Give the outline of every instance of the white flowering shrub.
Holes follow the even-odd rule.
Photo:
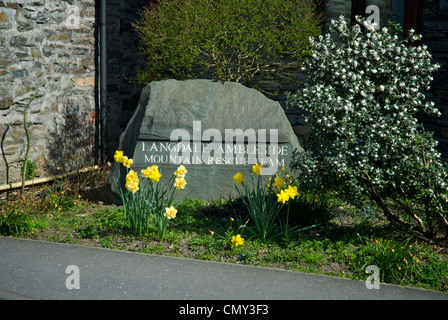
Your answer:
[[[314,40],[310,39],[313,49],[312,57],[305,63],[304,69],[307,73],[308,79],[304,89],[288,97],[288,105],[302,109],[306,119],[313,129],[307,140],[307,152],[294,154],[292,166],[301,172],[300,177],[302,184],[310,186],[323,185],[330,186],[348,201],[357,205],[366,199],[374,201],[393,225],[427,238],[434,238],[438,235],[448,236],[447,203],[448,186],[446,182],[447,174],[446,166],[442,164],[432,134],[424,130],[415,117],[418,112],[440,114],[432,102],[423,102],[425,97],[421,90],[428,89],[433,79],[431,75],[439,66],[431,62],[431,56],[424,46],[412,46],[408,44],[421,38],[411,31],[408,39],[402,40],[396,36],[396,25],[389,28],[377,29],[370,23],[358,17],[358,22],[366,28],[364,34],[359,24],[350,28],[344,19],[332,20],[331,33]],[[331,35],[336,35],[338,40],[334,41]]]

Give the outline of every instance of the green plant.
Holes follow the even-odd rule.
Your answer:
[[[33,232],[34,228],[34,220],[30,216],[19,209],[15,209],[8,212],[0,213],[0,235],[8,236],[12,236],[20,234],[24,232]]]
[[[150,212],[145,199],[134,192],[130,192],[121,189],[121,186],[118,190],[122,201],[124,213],[130,225],[130,231],[134,234],[139,235],[147,231],[149,219]],[[128,181],[129,174],[136,173],[132,170],[128,172],[127,179]],[[118,184],[118,180],[116,183]]]
[[[294,177],[283,167],[279,174],[275,174],[275,176],[270,178],[271,183],[280,194],[277,194],[279,202],[285,200],[286,205],[286,212],[284,222],[286,227],[292,225],[290,230],[294,236],[300,232],[322,225],[326,225],[333,216],[333,199],[325,193],[318,193],[314,192],[307,186],[302,186],[298,183],[298,179]]]
[[[247,220],[245,224],[243,224],[239,221],[236,222],[236,226],[233,225],[235,221],[235,220],[232,216],[230,219],[230,225],[228,230],[226,231],[224,236],[218,235],[218,236],[224,240],[228,248],[232,250],[236,249],[239,246],[245,245],[244,244],[245,239],[243,237],[244,231],[247,226],[248,221]],[[210,232],[212,236],[216,233],[212,229]]]
[[[324,186],[336,192],[346,201],[359,207],[363,206],[366,200],[375,202],[385,215],[391,224],[400,229],[426,239],[435,239],[448,236],[448,190],[446,165],[442,164],[435,139],[419,125],[415,115],[421,112],[440,114],[431,102],[423,103],[424,96],[420,91],[424,88],[429,88],[432,78],[431,74],[439,65],[432,64],[430,55],[425,46],[408,46],[422,37],[409,33],[409,38],[400,41],[393,28],[375,29],[369,22],[362,19],[357,20],[367,29],[364,35],[359,24],[349,28],[348,23],[342,18],[332,21],[332,31],[339,38],[337,43],[330,34],[311,40],[313,51],[312,57],[306,62],[304,70],[308,73],[308,79],[304,89],[288,99],[289,104],[301,109],[313,129],[307,141],[307,151],[293,155],[292,167],[300,171],[300,183],[305,186]]]
[[[127,220],[125,219],[123,211],[118,209],[116,210],[102,210],[98,211],[93,215],[96,219],[95,227],[101,230],[104,229],[123,229],[128,227]]]
[[[250,173],[251,184],[246,184],[243,176],[239,171],[234,177],[236,191],[246,207],[255,226],[247,226],[247,230],[258,237],[263,241],[279,235],[278,229],[276,223],[279,215],[283,206],[283,203],[279,202],[275,194],[273,185],[266,186],[263,182],[260,176],[261,165],[257,164],[253,166],[253,172]],[[255,183],[253,174],[257,175],[257,180]],[[239,184],[244,191],[244,195],[238,186]]]
[[[42,207],[46,208],[51,211],[55,210],[60,211],[68,211],[76,205],[76,201],[64,188],[64,183],[56,184],[53,188],[49,188],[45,196],[42,200]]]
[[[385,239],[373,240],[365,240],[365,244],[357,248],[349,260],[348,265],[361,275],[365,272],[365,268],[369,265],[376,265],[380,272],[380,281],[382,282],[403,285],[419,283],[434,288],[438,288],[445,291],[448,287],[448,280],[446,276],[448,268],[448,262],[439,259],[437,255],[430,252],[428,248],[423,247],[411,242],[412,237],[402,242],[396,242],[392,240]]]
[[[92,225],[88,226],[79,230],[78,233],[77,233],[80,238],[91,238],[98,237],[98,233],[94,226],[90,226]]]
[[[326,225],[334,216],[334,209],[332,200],[326,193],[320,194],[312,193],[307,190],[299,191],[298,196],[290,202],[290,223],[297,226],[304,227],[315,225]]]
[[[165,78],[193,78],[210,77],[217,80],[237,81],[245,83],[257,77],[270,76],[275,72],[277,77],[289,77],[291,70],[296,70],[300,65],[301,60],[310,54],[308,38],[319,34],[322,18],[317,13],[316,6],[312,1],[296,0],[230,0],[226,1],[208,0],[162,0],[152,4],[141,13],[141,19],[132,25],[138,33],[143,44],[141,52],[145,57],[145,66],[137,75],[135,81],[145,86],[148,82]]]

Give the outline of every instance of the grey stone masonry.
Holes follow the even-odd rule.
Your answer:
[[[427,129],[433,131],[435,137],[439,142],[439,148],[444,159],[448,159],[448,0],[424,0],[423,23],[423,44],[427,46],[429,51],[432,55],[434,62],[439,63],[442,67],[433,75],[434,79],[430,91],[426,94],[429,100],[433,101],[442,114],[441,118],[433,118],[423,117],[422,121]]]
[[[0,177],[0,184],[18,182],[21,178],[21,168],[20,161],[24,156],[27,143],[23,121],[25,107],[36,90],[40,91],[28,109],[28,125],[31,137],[29,159],[36,164],[36,176],[46,176],[58,172],[57,167],[64,171],[74,170],[93,163],[93,156],[95,113],[95,96],[94,92],[97,79],[95,75],[95,0],[83,0],[59,1],[53,0],[22,0],[18,1],[0,1],[0,134],[1,138]]]

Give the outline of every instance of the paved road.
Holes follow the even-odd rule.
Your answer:
[[[286,300],[290,299],[323,300],[372,300],[383,299],[405,300],[448,299],[448,295],[433,291],[381,284],[379,289],[367,289],[365,281],[359,281],[326,276],[238,265],[201,261],[80,246],[0,237],[0,299],[41,299],[74,300],[80,299],[97,300],[109,299],[168,300]]]

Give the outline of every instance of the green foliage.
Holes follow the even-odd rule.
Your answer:
[[[152,220],[156,225],[158,236],[163,240],[170,220],[176,218],[177,210],[173,205],[175,193],[176,190],[184,189],[186,184],[185,175],[188,170],[181,164],[171,177],[165,182],[160,181],[162,174],[160,173],[157,165],[149,166],[145,169],[141,170],[142,176],[142,182],[135,170],[129,169],[134,161],[126,156],[123,156],[123,152],[117,150],[114,157],[117,162],[121,163],[125,166],[127,171],[125,185],[126,190],[123,190],[117,178],[115,182],[118,188],[120,197],[122,201],[124,213],[130,224],[131,232],[136,235],[140,235],[148,231],[149,224]]]
[[[316,194],[312,193],[307,190],[302,190],[295,199],[291,200],[290,205],[290,224],[302,227],[307,227],[313,225],[326,225],[334,216],[334,205],[333,200],[326,194]]]
[[[309,199],[306,193],[302,193],[298,192],[298,186],[295,180],[287,173],[285,173],[283,168],[279,175],[278,173],[270,177],[268,181],[264,181],[260,175],[262,168],[257,162],[250,174],[250,182],[246,184],[244,176],[239,172],[234,176],[236,190],[239,197],[245,205],[251,219],[253,225],[249,225],[245,228],[262,241],[264,241],[282,236],[288,242],[299,233],[317,226],[328,222],[332,211],[327,201],[321,201],[327,197]],[[257,175],[256,182],[253,174]]]
[[[125,216],[129,223],[131,234],[139,235],[147,231],[149,222],[150,215],[150,211],[148,207],[145,199],[137,194],[123,190],[122,191],[121,186],[118,190],[123,204],[123,208]],[[119,183],[117,180],[117,186]]]
[[[436,288],[443,291],[448,289],[448,278],[446,277],[448,269],[448,262],[441,260],[437,254],[431,252],[428,247],[424,247],[410,243],[411,239],[401,242],[381,239],[379,240],[365,240],[365,244],[356,249],[349,261],[348,265],[361,276],[365,272],[365,268],[369,265],[376,265],[379,269],[381,282],[403,285],[413,284],[417,282],[429,287]]]
[[[283,203],[277,201],[277,197],[274,191],[274,188],[271,183],[268,187],[262,182],[262,178],[257,174],[257,181],[255,182],[252,172],[250,175],[251,184],[241,183],[242,191],[236,184],[235,187],[239,196],[244,203],[249,213],[254,226],[248,226],[246,229],[263,241],[275,237],[279,235],[277,221],[279,215],[283,207]]]
[[[94,214],[95,218],[97,219],[95,224],[96,228],[101,230],[106,229],[123,229],[129,226],[124,215],[123,211],[118,209],[114,209],[116,210],[111,210],[99,211]]]
[[[137,75],[135,82],[144,85],[152,81],[167,78],[210,78],[223,81],[233,81],[246,83],[256,77],[266,77],[275,72],[276,76],[288,75],[289,71],[298,69],[302,60],[310,54],[309,37],[318,35],[321,31],[321,18],[316,12],[316,6],[312,1],[300,0],[229,0],[225,1],[209,0],[162,0],[151,5],[142,12],[140,20],[133,25],[140,37],[142,44],[141,52],[145,58],[145,66]]]
[[[331,33],[311,41],[313,52],[304,69],[308,74],[308,80],[303,91],[289,97],[289,104],[300,108],[313,129],[307,141],[307,152],[294,154],[292,166],[300,171],[300,183],[314,188],[331,189],[339,193],[342,199],[361,208],[366,200],[374,201],[394,226],[420,236],[433,239],[448,235],[448,191],[446,166],[442,164],[435,139],[418,124],[415,115],[422,112],[439,114],[432,102],[425,102],[421,89],[428,89],[432,80],[431,73],[439,67],[431,63],[431,56],[424,46],[409,46],[408,43],[421,39],[411,32],[407,40],[400,40],[392,29],[384,28],[378,31],[367,21],[359,20],[367,30],[364,35],[359,24],[349,29],[348,23],[342,18],[332,21],[332,32],[337,34],[338,42],[334,42]]]
[[[8,212],[0,213],[0,235],[7,236],[12,236],[20,234],[24,232],[30,232],[34,230],[34,221],[29,215],[25,213],[21,210],[15,209]]]
[[[43,201],[44,202],[46,207],[53,210],[63,211],[67,211],[74,207],[76,202],[70,195],[61,188],[62,189],[58,192],[50,192]]]

